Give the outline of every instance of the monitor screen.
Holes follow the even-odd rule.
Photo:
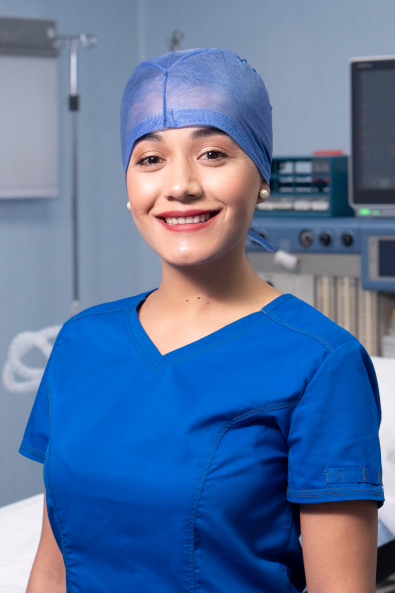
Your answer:
[[[379,266],[378,275],[381,277],[395,277],[395,240],[379,240]]]
[[[395,56],[390,59],[382,59],[351,62],[352,88],[352,157],[353,201],[354,205],[383,205],[388,204],[395,205]]]

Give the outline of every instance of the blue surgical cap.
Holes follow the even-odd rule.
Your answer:
[[[148,133],[168,127],[181,127],[189,125],[210,125],[222,130],[232,137],[254,162],[266,181],[270,180],[272,150],[272,126],[271,107],[267,91],[262,79],[247,63],[231,51],[214,48],[177,51],[159,56],[149,61],[143,62],[135,69],[127,83],[123,95],[121,109],[121,142],[123,162],[126,172],[135,140]]]

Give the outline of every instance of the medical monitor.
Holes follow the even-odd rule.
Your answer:
[[[395,216],[395,56],[381,56],[365,58],[352,58],[351,63],[351,152],[349,177],[350,183],[349,194],[350,204],[354,209],[357,216]]]

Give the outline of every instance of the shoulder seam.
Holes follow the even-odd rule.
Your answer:
[[[72,318],[65,323],[65,326],[84,318],[94,315],[97,315],[110,313],[121,312],[127,310],[131,305],[130,304],[126,306],[121,308],[115,309],[96,311],[91,311],[84,313],[79,314],[79,315]]]
[[[314,334],[298,328],[291,325],[280,319],[274,315],[270,311],[268,312],[263,310],[262,313],[268,317],[276,323],[283,326],[292,331],[305,335],[317,341],[327,348],[331,353],[336,349],[327,342],[318,336]]]
[[[141,302],[145,298],[153,291],[148,291],[135,296],[122,299],[120,301],[129,301],[123,305],[116,306],[112,308],[106,309],[100,309],[100,307],[107,305],[105,304],[111,305],[114,303],[106,303],[100,304],[83,311],[70,319],[64,325],[70,324],[74,322],[89,316],[110,313],[121,312],[127,310],[131,307],[137,302]]]

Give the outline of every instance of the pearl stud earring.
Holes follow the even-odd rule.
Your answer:
[[[261,189],[259,192],[259,198],[263,199],[261,200],[266,200],[269,196],[269,192],[265,189]]]
[[[131,210],[130,202],[128,200],[126,207],[127,205],[128,210]]]

